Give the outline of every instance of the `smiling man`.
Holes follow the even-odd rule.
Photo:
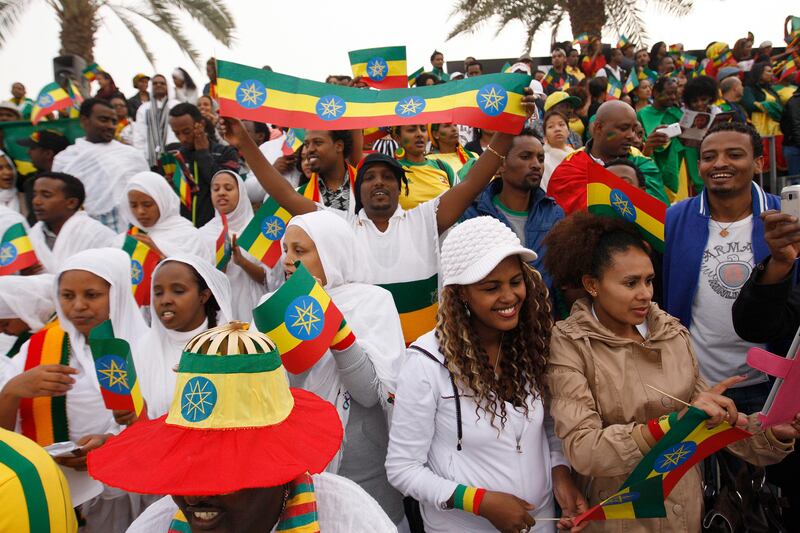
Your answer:
[[[147,163],[141,152],[114,139],[117,118],[113,107],[106,100],[91,98],[83,102],[80,109],[80,123],[86,133],[86,137],[77,139],[75,143],[55,156],[52,166],[53,172],[62,172],[77,177],[84,185],[86,196],[84,207],[88,215],[102,223],[114,232],[121,232],[124,228],[124,224],[119,215],[119,206],[125,186],[130,177],[137,173],[149,170]]]
[[[514,140],[505,161],[500,167],[497,173],[501,179],[492,181],[466,211],[461,220],[465,220],[485,215],[498,219],[515,232],[524,246],[535,251],[538,257],[530,264],[541,273],[549,285],[549,277],[543,268],[544,245],[542,241],[553,225],[564,217],[564,212],[540,187],[544,165],[544,151],[541,141],[532,130],[525,128]]]
[[[588,141],[584,147],[567,156],[555,169],[547,185],[547,194],[553,197],[568,215],[575,211],[586,209],[586,186],[588,182],[588,165],[590,158],[603,166],[610,161],[620,158],[628,159],[641,170],[645,177],[645,189],[648,194],[668,205],[660,170],[654,162],[635,148],[637,118],[633,107],[621,101],[615,100],[603,103],[598,109],[593,126],[593,138]]]
[[[742,340],[735,332],[732,321],[732,305],[756,264],[764,260],[770,253],[764,237],[764,229],[760,214],[768,209],[780,209],[780,198],[764,192],[752,178],[762,170],[763,158],[761,138],[751,126],[736,122],[713,125],[701,143],[699,171],[705,187],[702,194],[669,207],[665,227],[664,282],[664,303],[667,311],[678,318],[689,330],[702,374],[710,384],[737,375],[746,375],[747,379],[726,391],[743,413],[759,411],[771,389],[765,375],[748,367],[745,360],[748,349],[756,345]]]

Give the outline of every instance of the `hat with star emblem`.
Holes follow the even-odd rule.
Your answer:
[[[175,391],[169,413],[155,420],[138,421],[88,455],[88,468],[91,476],[110,486],[131,492],[148,494],[203,495],[225,494],[248,488],[260,488],[277,486],[295,479],[300,473],[321,473],[340,448],[343,435],[342,423],[334,406],[308,391],[290,388],[276,345],[265,335],[249,329],[246,323],[232,322],[199,334],[189,341],[178,365]]]

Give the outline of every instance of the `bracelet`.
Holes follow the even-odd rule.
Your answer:
[[[485,150],[488,151],[493,154],[500,158],[503,162],[506,160],[506,156],[503,155],[496,151],[491,145],[487,145]]]
[[[459,509],[478,515],[480,506],[486,492],[485,489],[462,485],[458,485],[454,494],[454,500],[453,507]]]
[[[674,412],[667,415],[664,415],[656,419],[652,419],[647,422],[647,426],[650,433],[653,438],[658,442],[669,431],[671,427],[677,420],[677,412]]]

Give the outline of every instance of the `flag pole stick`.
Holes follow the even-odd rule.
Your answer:
[[[692,406],[688,403],[665,392],[649,384],[645,384],[646,386],[663,395],[675,401],[688,407]]]

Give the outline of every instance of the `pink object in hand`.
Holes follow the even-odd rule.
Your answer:
[[[774,385],[763,411],[758,416],[763,428],[767,428],[779,424],[791,422],[800,409],[800,359],[779,356],[760,348],[751,348],[747,354],[747,364],[755,369],[759,370],[779,379]]]

